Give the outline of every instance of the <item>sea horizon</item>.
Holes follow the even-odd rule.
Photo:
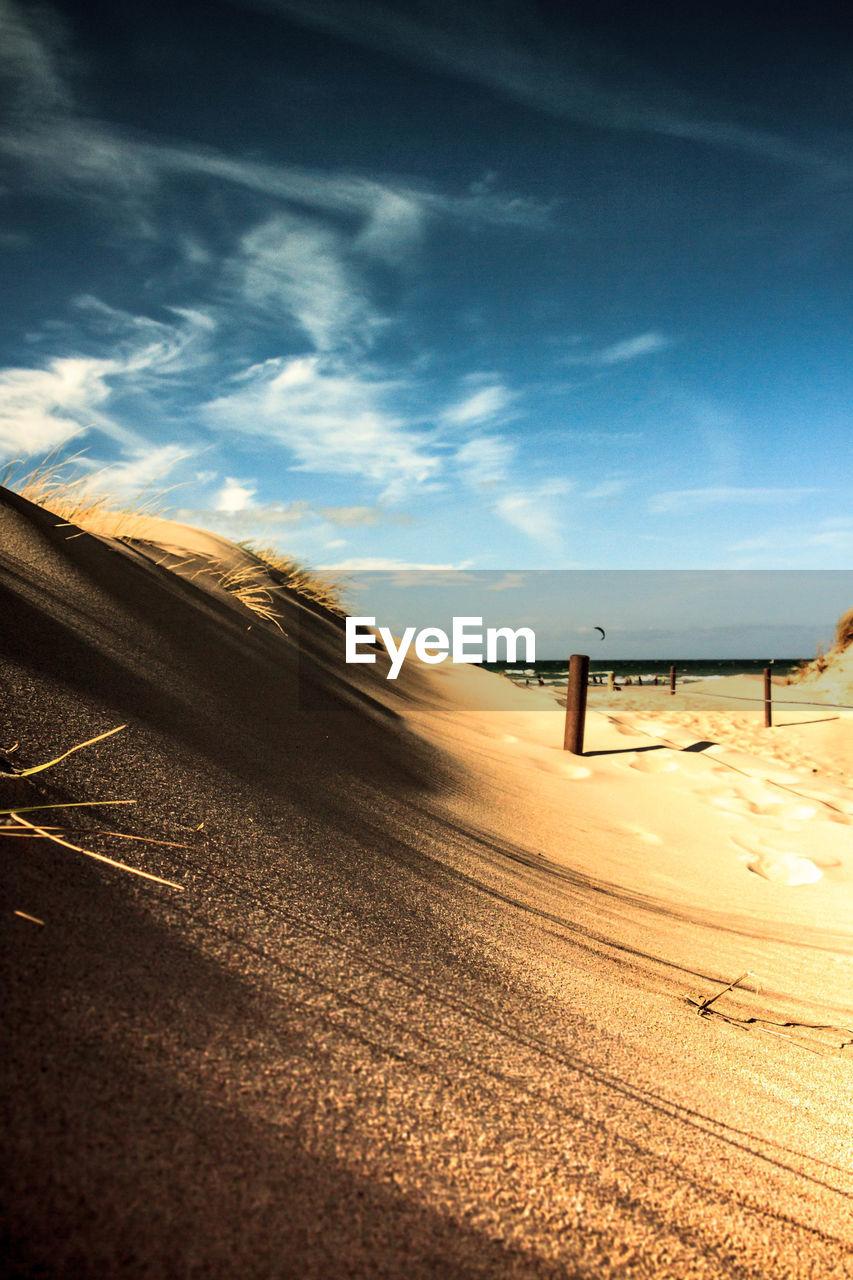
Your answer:
[[[747,674],[760,674],[769,665],[774,675],[787,675],[813,659],[808,657],[760,658],[614,658],[598,659],[590,657],[590,673],[614,672],[617,677],[668,677],[671,665],[675,665],[677,678],[681,680],[697,680]],[[539,659],[531,663],[499,661],[482,663],[485,669],[510,676],[540,677],[547,683],[557,682],[568,677],[569,657],[563,658]]]

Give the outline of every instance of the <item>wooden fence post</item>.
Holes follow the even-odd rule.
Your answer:
[[[567,690],[565,732],[564,737],[564,749],[578,755],[583,755],[583,742],[590,656],[574,654],[570,658],[570,663]]]
[[[765,667],[763,672],[764,678],[764,726],[767,728],[772,727],[772,705],[771,700],[772,696],[771,671],[771,667]]]
[[[674,664],[670,666],[670,694],[674,695],[676,691],[676,667]]]

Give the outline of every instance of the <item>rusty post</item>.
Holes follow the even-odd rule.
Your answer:
[[[590,656],[574,654],[570,658],[570,663],[567,690],[565,732],[564,737],[564,749],[577,755],[583,755],[583,744]]]
[[[772,702],[771,669],[769,666],[764,668],[764,724],[765,728],[772,727]]]
[[[673,663],[670,667],[670,694],[674,695],[676,691],[676,667]]]

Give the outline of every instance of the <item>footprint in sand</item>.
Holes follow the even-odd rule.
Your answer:
[[[654,775],[675,772],[679,767],[678,763],[669,753],[652,751],[639,754],[628,764],[630,768],[641,773]]]
[[[570,780],[582,780],[591,777],[591,770],[582,766],[577,766],[565,765],[558,771]]]
[[[771,882],[791,887],[815,883],[823,877],[823,870],[810,858],[795,852],[763,847],[757,843],[752,845],[732,837],[731,844],[744,851],[743,862],[751,873]],[[835,860],[831,858],[826,865],[831,866],[835,865]]]
[[[592,771],[588,768],[581,765],[570,763],[563,759],[564,753],[556,750],[553,755],[540,758],[534,758],[533,762],[540,770],[571,781],[578,781],[589,779],[592,775]]]
[[[761,812],[758,805],[750,801],[745,797],[734,791],[729,791],[712,798],[712,802],[715,807],[729,813],[741,816],[751,816]]]
[[[821,879],[823,874],[820,868],[810,859],[801,855],[786,853],[761,853],[746,858],[746,865],[750,871],[769,881],[789,886],[795,886],[813,883]]]
[[[779,815],[784,818],[796,821],[807,821],[817,816],[817,810],[815,806],[798,803],[782,807],[779,811]]]

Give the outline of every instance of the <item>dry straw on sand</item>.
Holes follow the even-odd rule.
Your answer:
[[[0,823],[0,836],[26,835],[47,840],[62,847],[123,871],[137,877],[179,890],[183,887],[174,882],[72,843],[60,835],[57,827],[37,823],[22,815],[46,812],[77,810],[86,808],[135,804],[133,799],[105,799],[26,805],[16,804],[0,809],[0,818],[8,818],[10,823]],[[83,742],[78,743],[54,758],[27,768],[17,768],[13,763],[8,768],[12,778],[25,779],[45,772],[80,750],[96,744],[122,731],[126,726],[120,725]],[[125,838],[121,832],[110,832],[114,837]]]

